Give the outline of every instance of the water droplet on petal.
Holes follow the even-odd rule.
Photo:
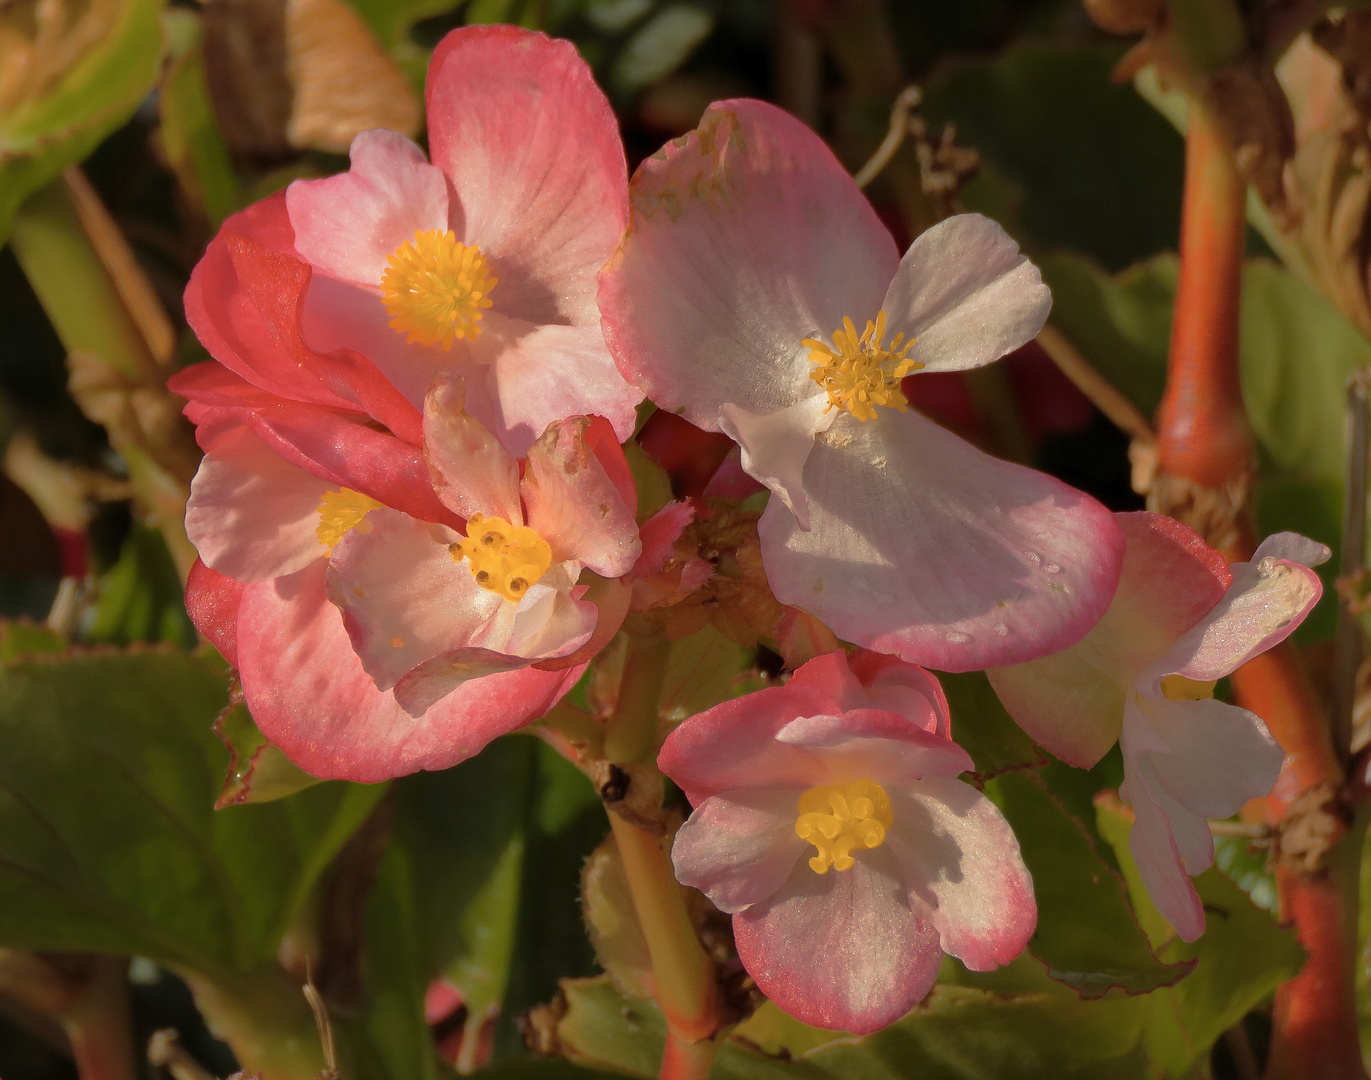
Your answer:
[[[1051,574],[1056,574],[1061,572],[1061,568],[1058,564],[1048,563],[1043,568],[1046,573]]]
[[[962,644],[972,640],[971,635],[958,631],[950,631],[945,634],[945,640],[952,644]]]
[[[1023,553],[1026,560],[1032,565],[1036,567],[1041,563],[1041,557],[1035,552],[1028,551]]]
[[[995,633],[1002,637],[1008,635],[1008,627],[1003,623],[996,623],[993,628]]]

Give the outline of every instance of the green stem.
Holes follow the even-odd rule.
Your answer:
[[[606,727],[604,749],[606,760],[620,765],[652,762],[656,752],[659,706],[671,644],[660,636],[629,635],[617,701]]]

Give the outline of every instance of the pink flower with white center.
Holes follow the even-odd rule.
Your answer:
[[[787,684],[728,701],[684,721],[665,741],[657,763],[684,790],[695,811],[676,836],[672,853],[677,879],[706,893],[721,910],[732,914],[739,959],[764,993],[782,1009],[810,1025],[861,1033],[876,1031],[903,1015],[930,991],[945,952],[975,970],[991,970],[1020,954],[1037,924],[1031,879],[1009,825],[987,798],[955,777],[973,767],[969,756],[950,739],[947,703],[936,680],[924,670],[889,657],[838,651],[804,663]]]
[[[1124,541],[1110,514],[1096,502],[1047,475],[988,457],[907,407],[901,379],[917,370],[958,371],[985,365],[1034,337],[1046,319],[1051,297],[1035,269],[996,224],[975,214],[948,219],[920,236],[901,259],[886,228],[826,145],[803,124],[769,104],[740,99],[711,105],[698,130],[644,162],[632,180],[630,230],[601,277],[600,301],[608,342],[624,374],[657,403],[707,430],[725,432],[741,445],[743,468],[774,493],[759,526],[768,578],[779,601],[809,611],[850,641],[939,669],[958,671],[1033,659],[1076,642],[1106,609],[1118,576]]]
[[[261,730],[301,767],[318,776],[373,781],[422,769],[444,768],[474,754],[492,739],[543,714],[577,681],[586,661],[619,627],[630,589],[610,583],[604,610],[587,599],[582,570],[609,580],[628,574],[640,556],[633,484],[621,449],[606,420],[581,417],[555,422],[530,448],[523,468],[465,408],[461,380],[439,373],[428,396],[423,420],[424,494],[389,503],[313,474],[280,456],[250,425],[200,429],[207,452],[192,487],[186,527],[202,558],[188,588],[188,606],[197,624],[238,668],[245,697]]]
[[[187,318],[213,356],[249,385],[290,401],[362,413],[402,436],[390,421],[405,403],[418,410],[436,371],[456,373],[466,381],[468,409],[513,453],[521,456],[550,423],[574,415],[604,415],[622,440],[632,435],[640,393],[624,382],[606,348],[596,303],[596,275],[620,238],[627,219],[627,171],[616,118],[572,44],[510,26],[474,26],[451,32],[431,55],[426,98],[432,165],[416,145],[394,132],[373,129],[355,137],[349,172],[321,180],[302,180],[227,222],[194,273],[186,294]],[[281,363],[281,335],[256,329],[267,322],[287,321],[312,356],[350,355],[349,364]],[[238,384],[221,371],[210,386],[206,374],[181,376],[177,390],[210,405],[221,383]]]
[[[1229,817],[1249,799],[1269,794],[1285,756],[1258,716],[1244,709],[1213,700],[1214,683],[1290,635],[1321,597],[1321,581],[1311,568],[1330,556],[1325,546],[1292,533],[1276,534],[1262,543],[1250,562],[1229,565],[1186,526],[1170,518],[1143,512],[1117,515],[1129,542],[1118,591],[1106,615],[1078,644],[1050,657],[987,672],[1009,714],[1041,745],[1074,766],[1091,767],[1119,740],[1126,772],[1120,795],[1132,803],[1136,819],[1129,846],[1153,901],[1183,939],[1191,942],[1205,931],[1203,908],[1190,879],[1213,864],[1214,847],[1207,819]]]

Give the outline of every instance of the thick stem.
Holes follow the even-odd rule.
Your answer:
[[[696,1042],[685,1041],[669,1029],[659,1080],[708,1080],[719,1048],[718,1040],[712,1039]]]
[[[1203,106],[1192,102],[1187,134],[1186,169],[1181,236],[1181,263],[1173,319],[1167,387],[1158,411],[1159,471],[1216,491],[1250,473],[1254,455],[1252,438],[1242,402],[1238,368],[1238,316],[1245,231],[1245,188],[1228,148]]]
[[[103,956],[96,959],[88,980],[61,1018],[72,1045],[73,1055],[80,1080],[135,1080],[138,1075],[133,1036],[133,1017],[127,979],[127,959]]]
[[[714,966],[705,953],[686,908],[682,891],[675,879],[663,839],[628,822],[617,813],[608,814],[652,961],[654,992],[672,1033],[689,1043],[709,1039],[718,1025]]]
[[[671,645],[665,638],[657,635],[634,635],[629,635],[618,697],[605,731],[604,750],[606,759],[615,764],[638,764],[653,761],[656,751],[659,707]]]

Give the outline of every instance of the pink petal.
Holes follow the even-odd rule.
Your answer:
[[[987,674],[1007,711],[1038,743],[1068,763],[1091,768],[1118,739],[1125,703],[1140,670],[1206,614],[1220,600],[1232,576],[1222,557],[1184,524],[1162,515],[1140,512],[1115,515],[1128,541],[1119,586],[1106,613],[1080,642],[1054,655],[1015,666],[991,669]]]
[[[513,730],[542,715],[576,683],[585,668],[550,673],[527,668],[467,682],[417,719],[401,708],[390,691],[378,691],[356,657],[338,611],[325,597],[322,561],[290,577],[246,586],[239,614],[238,650],[244,694],[261,731],[299,766],[315,776],[371,783],[425,769],[443,769],[471,757],[497,736]]]
[[[494,405],[497,432],[510,451],[521,456],[550,423],[570,416],[594,414],[608,419],[619,441],[630,439],[636,427],[636,406],[644,399],[641,391],[627,384],[615,365],[598,324],[586,326],[547,325],[538,327],[504,347],[488,371],[489,393]]]
[[[596,275],[620,238],[627,219],[627,169],[615,115],[572,43],[508,26],[472,26],[449,33],[435,49],[429,64],[426,98],[431,159],[448,176],[455,193],[451,225],[464,242],[478,244],[500,280],[491,296],[496,310],[534,322],[598,326],[599,316],[595,303]]]
[[[1295,562],[1308,567],[1314,567],[1322,564],[1330,558],[1332,553],[1328,546],[1293,532],[1283,532],[1267,537],[1259,546],[1249,562],[1256,564],[1268,557]]]
[[[286,190],[286,203],[295,236],[295,248],[304,259],[331,276],[377,289],[372,302],[380,306],[379,286],[387,265],[387,257],[419,231],[448,229],[448,195],[442,171],[428,164],[420,147],[398,133],[380,128],[359,133],[350,145],[351,170],[320,180],[296,180]]]
[[[1259,717],[1244,709],[1211,699],[1198,701],[1156,699],[1138,695],[1135,702],[1155,737],[1166,749],[1147,752],[1152,772],[1160,786],[1190,812],[1202,818],[1225,818],[1237,812],[1248,800],[1269,794],[1279,773],[1285,754]]]
[[[827,782],[827,769],[811,754],[802,749],[777,742],[773,736],[795,718],[837,712],[837,706],[830,696],[810,687],[785,686],[769,688],[727,701],[694,716],[667,735],[657,759],[659,767],[683,789],[692,805],[699,805],[706,798],[734,788],[791,787],[803,789]]]
[[[449,529],[427,524],[392,509],[373,510],[338,542],[330,556],[326,584],[328,597],[338,608],[361,665],[380,690],[390,690],[407,671],[439,654],[471,644],[475,635],[507,602],[497,594],[478,586],[466,563],[453,560],[448,545],[456,539]]]
[[[473,680],[530,667],[528,658],[479,647],[465,647],[442,653],[422,662],[399,679],[393,690],[397,702],[411,715],[419,717],[440,700],[458,688]]]
[[[478,513],[488,517],[497,516],[515,525],[523,525],[523,513],[520,501],[518,464],[481,422],[465,412],[465,387],[462,378],[439,372],[426,395],[424,414],[424,454],[435,491],[444,504],[464,519]]]
[[[197,558],[188,576],[185,598],[187,612],[198,631],[210,641],[232,668],[238,666],[236,641],[238,613],[245,583],[213,571]]]
[[[195,269],[186,294],[186,317],[202,342],[215,358],[249,381],[291,400],[365,413],[402,437],[418,443],[418,413],[374,364],[344,341],[330,356],[312,350],[301,336],[301,310],[311,279],[311,268],[296,256],[273,249],[255,235],[237,230],[256,219],[244,213],[228,220]]]
[[[250,427],[277,455],[330,485],[355,490],[423,520],[460,524],[434,493],[420,448],[339,413],[314,406],[280,402],[270,408],[209,406],[198,410],[196,439],[207,452],[212,452],[220,439],[239,427]]]
[[[1149,896],[1161,914],[1176,930],[1182,940],[1193,941],[1203,934],[1205,927],[1203,906],[1187,873],[1173,834],[1172,822],[1153,794],[1146,764],[1142,763],[1128,771],[1128,779],[1119,794],[1132,804],[1136,820],[1129,834],[1129,848]],[[1183,811],[1178,817],[1186,817]]]
[[[598,457],[587,444],[586,435],[592,424],[588,418],[581,417],[554,423],[530,449],[521,489],[530,526],[551,545],[554,562],[575,560],[603,577],[620,577],[631,570],[641,551],[634,514]]]
[[[1031,877],[1021,857],[1017,838],[997,808],[982,793],[955,779],[934,777],[887,786],[896,824],[887,832],[886,843],[899,864],[911,895],[930,905],[943,951],[957,957],[971,970],[986,971],[1009,962],[1023,951],[1036,927],[1037,911]]]
[[[829,771],[832,784],[860,779],[870,779],[882,784],[933,776],[952,777],[975,768],[968,754],[949,738],[932,734],[898,714],[874,709],[862,709],[838,715],[816,715],[797,718],[780,729],[774,737],[779,742],[809,750]]]
[[[802,530],[809,529],[809,512],[803,485],[804,466],[814,443],[815,435],[828,427],[836,417],[836,413],[826,411],[828,404],[826,396],[821,393],[802,399],[788,408],[762,415],[753,413],[727,402],[719,410],[718,428],[739,444],[743,469],[772,491],[793,514]]]
[[[246,583],[295,573],[326,553],[317,535],[320,503],[329,485],[284,460],[247,428],[238,428],[226,434],[202,460],[193,481],[186,511],[186,532],[207,566]]]
[[[997,223],[978,214],[964,214],[943,220],[918,237],[905,254],[881,305],[888,315],[888,335],[903,333],[916,339],[908,355],[931,372],[964,370],[990,363],[1034,338],[1045,322],[1051,307],[1051,294],[1038,271]]]
[[[760,416],[776,412],[815,395],[805,338],[829,336],[849,316],[860,327],[874,317],[899,262],[893,240],[842,166],[816,133],[777,107],[759,101],[737,100],[712,104],[695,132],[664,147],[639,167],[631,186],[633,212],[628,235],[602,274],[600,300],[607,340],[623,374],[659,404],[707,430],[719,431],[719,407],[729,402]]]
[[[1321,581],[1313,570],[1296,562],[1266,557],[1259,562],[1234,565],[1235,577],[1221,601],[1139,676],[1139,686],[1155,686],[1166,674],[1177,673],[1200,682],[1214,681],[1227,675],[1250,659],[1285,640],[1297,628],[1322,595]]]
[[[682,500],[667,504],[640,527],[641,554],[630,572],[633,578],[643,577],[660,571],[665,563],[674,555],[674,546],[684,530],[694,519],[694,509],[688,500]]]
[[[924,904],[912,907],[893,856],[887,849],[858,852],[853,868],[817,875],[802,858],[777,894],[733,916],[733,928],[740,960],[766,996],[785,1012],[810,1025],[862,1034],[874,1032],[902,1017],[930,991],[942,959],[937,931]]]
[[[597,459],[625,505],[636,512],[638,500],[636,483],[619,439],[611,424],[602,416],[590,415],[582,433],[582,439]]]
[[[741,461],[741,446],[734,446],[706,486],[703,494],[706,499],[714,498],[718,499],[741,500],[766,489],[743,469]],[[809,448],[804,448],[806,456]]]
[[[769,898],[782,886],[809,845],[795,833],[801,790],[748,788],[730,791],[704,799],[677,833],[671,851],[677,881],[705,892],[720,910],[731,914]]]
[[[1042,473],[988,457],[917,413],[884,415],[865,424],[844,413],[815,444],[804,473],[812,527],[805,533],[778,499],[770,502],[759,524],[764,563],[777,600],[810,611],[847,640],[939,670],[962,671],[1025,661],[1058,651],[1080,639],[1105,611],[1118,581],[1125,540],[1112,515],[1089,497]]]
[[[946,698],[938,681],[924,669],[884,654],[858,650],[850,656],[840,650],[811,659],[791,676],[790,685],[810,686],[829,692],[844,713],[860,709],[881,709],[896,713],[922,729],[944,736],[950,736],[950,718]]]

